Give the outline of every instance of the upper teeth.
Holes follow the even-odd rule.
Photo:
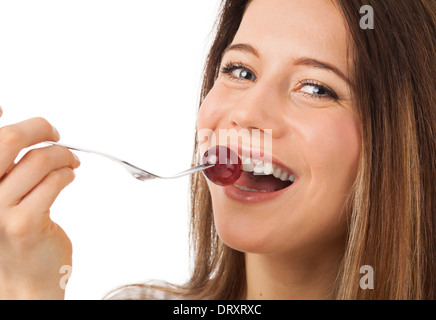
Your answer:
[[[243,171],[252,172],[256,174],[268,175],[272,175],[277,178],[283,181],[288,181],[295,182],[295,175],[288,172],[285,169],[267,161],[256,159],[252,159],[251,157],[247,157],[242,155],[241,158]]]

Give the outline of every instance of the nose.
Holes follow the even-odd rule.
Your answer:
[[[263,131],[267,130],[272,130],[272,138],[279,138],[284,135],[285,131],[283,116],[283,111],[282,107],[285,102],[279,86],[269,85],[266,83],[259,82],[242,94],[237,101],[234,102],[234,105],[230,114],[230,120],[233,126],[234,126],[249,130],[254,129],[259,129]]]

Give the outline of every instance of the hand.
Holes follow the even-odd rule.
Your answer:
[[[64,291],[59,284],[60,278],[64,275],[59,273],[61,266],[72,264],[72,244],[62,228],[52,221],[49,215],[51,206],[63,188],[72,182],[74,178],[73,169],[77,168],[80,164],[79,160],[67,149],[59,146],[52,146],[29,150],[16,165],[14,161],[22,149],[44,141],[59,141],[59,133],[45,120],[41,118],[34,118],[15,124],[0,128],[0,299],[52,299],[63,298]]]

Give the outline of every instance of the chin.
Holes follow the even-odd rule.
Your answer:
[[[273,232],[268,232],[268,226],[262,225],[246,218],[245,219],[241,219],[235,216],[231,217],[227,217],[215,216],[215,225],[220,239],[228,246],[238,251],[250,253],[268,253],[271,249],[272,238]]]

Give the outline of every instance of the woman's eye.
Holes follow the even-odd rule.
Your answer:
[[[300,86],[298,90],[299,92],[303,93],[303,95],[308,97],[309,98],[314,98],[319,99],[324,98],[328,98],[332,99],[337,100],[338,98],[337,94],[334,91],[327,87],[321,84],[309,82],[305,81],[306,82],[300,82]]]
[[[253,73],[247,69],[239,68],[232,71],[232,75],[236,77],[241,79],[255,81],[255,77]]]
[[[254,73],[249,68],[245,66],[240,63],[228,63],[221,68],[221,73],[224,74],[228,75],[231,79],[239,81],[243,80],[254,81],[257,79]]]
[[[306,85],[300,89],[303,92],[314,95],[326,95],[327,93],[325,89],[315,85]]]

